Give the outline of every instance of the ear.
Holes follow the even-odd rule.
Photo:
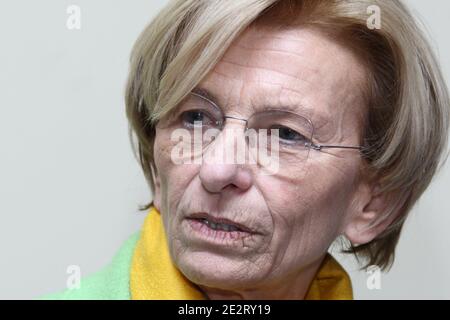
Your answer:
[[[155,187],[153,198],[153,204],[155,208],[159,211],[161,211],[161,189],[160,178],[158,172],[155,170],[153,165],[151,165],[151,171]]]
[[[379,192],[381,189],[379,184],[370,184],[362,181],[357,188],[349,211],[347,217],[343,232],[346,237],[355,245],[365,244],[371,241],[384,231],[395,219],[397,215],[397,210],[394,210],[394,204],[388,194]]]

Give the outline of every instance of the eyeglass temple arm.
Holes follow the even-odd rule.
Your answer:
[[[307,145],[315,150],[320,151],[323,149],[327,148],[342,149],[348,149],[363,150],[363,147],[361,146],[355,147],[357,146],[345,146],[327,145],[319,145],[311,143],[308,143]]]

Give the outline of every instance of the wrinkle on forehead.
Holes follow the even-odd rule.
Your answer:
[[[248,29],[229,49],[201,85],[221,95],[226,95],[226,104],[250,106],[255,102],[260,103],[276,100],[278,104],[298,104],[317,109],[311,114],[315,119],[311,119],[317,128],[325,127],[330,141],[337,142],[345,141],[350,135],[359,137],[357,132],[362,130],[362,120],[365,109],[362,85],[366,80],[366,70],[355,55],[340,44],[311,29],[275,31]],[[331,124],[323,125],[318,114],[330,119]],[[356,142],[356,137],[351,139]]]

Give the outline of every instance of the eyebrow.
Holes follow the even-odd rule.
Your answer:
[[[330,120],[327,116],[315,113],[316,110],[310,107],[307,107],[300,103],[293,103],[295,104],[290,104],[279,106],[263,105],[261,110],[278,109],[285,110],[291,112],[302,115],[312,121],[315,127],[319,128],[326,124],[330,122]],[[209,100],[221,109],[218,97],[213,93],[209,90],[203,87],[196,87],[191,91]],[[314,117],[314,120],[311,118]]]
[[[211,101],[217,105],[218,107],[219,105],[218,101],[220,100],[213,94],[213,93],[206,89],[201,87],[196,87],[191,91]]]

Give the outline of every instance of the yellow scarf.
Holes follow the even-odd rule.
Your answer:
[[[158,210],[152,206],[146,219],[132,258],[130,282],[131,299],[136,300],[201,300],[206,298],[196,285],[187,279],[176,267],[171,260],[161,216]],[[309,288],[305,300],[353,300],[351,281],[347,273],[333,257],[328,252]]]

